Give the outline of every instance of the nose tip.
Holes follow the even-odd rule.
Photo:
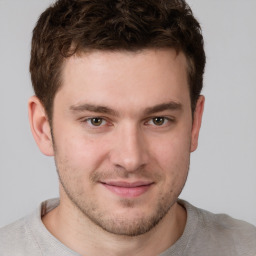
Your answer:
[[[133,172],[141,168],[147,164],[148,155],[147,152],[146,143],[142,135],[137,130],[133,129],[125,132],[122,132],[115,137],[115,145],[112,150],[110,158],[112,163],[115,167],[121,168],[129,172]]]
[[[138,157],[131,157],[130,155],[126,155],[124,156],[120,155],[118,161],[115,162],[115,166],[118,168],[121,168],[128,172],[134,172],[140,169],[144,166],[145,166],[145,163],[143,163],[142,159],[141,159]]]

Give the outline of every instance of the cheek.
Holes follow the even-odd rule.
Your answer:
[[[84,193],[85,188],[88,188],[87,194],[90,194],[91,192],[90,174],[100,166],[103,158],[99,155],[97,143],[93,140],[79,136],[75,136],[69,135],[63,136],[59,134],[56,139],[55,146],[56,150],[55,153],[55,158],[56,164],[61,182],[67,190],[73,193],[80,194]]]
[[[161,143],[155,144],[154,142],[154,147],[150,147],[152,148],[151,152],[152,158],[159,167],[165,177],[165,185],[170,188],[170,187],[177,191],[181,189],[185,183],[188,172],[190,159],[190,136],[188,136],[188,132],[185,136],[183,132],[183,134],[176,134],[173,136],[166,137]]]
[[[153,140],[151,140],[151,149],[152,155],[154,155],[156,159],[158,159],[160,163],[172,166],[181,163],[190,156],[190,149],[191,139],[189,131],[184,131],[184,132],[169,134],[171,135],[156,138]]]
[[[91,171],[99,167],[105,156],[107,151],[106,146],[106,142],[101,139],[97,138],[97,139],[94,138],[81,133],[81,131],[77,131],[73,130],[73,132],[69,132],[69,129],[66,129],[66,132],[62,131],[61,133],[59,132],[54,136],[55,148],[55,156],[57,161],[65,162],[73,169],[78,170],[82,170],[86,169],[87,171]]]

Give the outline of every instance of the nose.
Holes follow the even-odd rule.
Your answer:
[[[110,160],[113,165],[117,168],[121,168],[128,172],[134,172],[139,169],[146,166],[149,158],[148,155],[147,143],[142,131],[136,125],[128,124],[118,128],[114,136],[114,140],[113,147],[110,153]]]

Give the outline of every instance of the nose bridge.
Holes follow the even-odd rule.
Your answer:
[[[131,171],[130,172],[138,170],[142,166],[146,165],[147,161],[147,151],[144,137],[141,130],[139,126],[131,122],[127,122],[124,124],[119,126],[117,130],[115,140],[114,147],[111,153],[111,159],[112,163],[116,166],[121,167],[127,171]]]

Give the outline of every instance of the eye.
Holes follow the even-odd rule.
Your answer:
[[[164,126],[169,125],[167,124],[172,121],[171,120],[170,118],[158,116],[159,117],[154,117],[150,119],[147,123],[148,125],[157,126]]]
[[[100,126],[105,124],[107,122],[102,118],[98,117],[95,117],[87,119],[87,121],[90,125],[95,126]]]
[[[152,120],[155,125],[160,126],[164,124],[166,120],[166,118],[162,117],[154,117]]]

